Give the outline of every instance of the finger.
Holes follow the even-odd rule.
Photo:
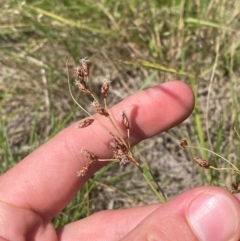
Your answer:
[[[202,187],[190,191],[183,194],[163,205],[147,217],[135,228],[122,239],[122,241],[149,240],[159,240],[166,241],[179,240],[177,241],[194,240],[209,241],[216,240],[220,241],[235,240],[239,240],[240,236],[240,228],[239,224],[240,210],[240,205],[238,200],[230,193],[222,189],[214,187]]]
[[[234,226],[238,226],[239,208],[239,202],[229,193],[222,189],[211,187],[202,187],[187,192],[177,197],[168,203],[161,206],[157,204],[123,210],[112,211],[103,211],[81,220],[67,225],[58,230],[58,236],[60,241],[89,240],[113,240],[111,241],[119,240],[125,236],[124,240],[150,240],[149,237],[153,240],[218,240],[238,240],[239,231],[234,232],[229,231],[230,235],[226,235],[226,239],[222,239],[218,236],[220,224],[224,227],[223,231],[226,234],[228,229],[232,229],[232,224],[228,218],[234,217]],[[185,220],[192,219],[188,217],[188,211],[190,206],[194,206],[194,211],[189,211],[193,215],[197,210],[197,215],[203,216],[205,214],[209,215],[201,223],[199,219],[191,224]],[[195,234],[199,231],[194,231],[192,226],[197,225],[204,225],[208,229],[199,233],[205,235],[205,238],[199,239]],[[232,209],[233,213],[229,212],[228,208],[224,206],[224,199],[229,203]],[[219,219],[216,215],[222,215],[225,217]],[[226,224],[218,222],[220,220],[225,220]],[[223,210],[223,213],[216,213],[220,210]],[[197,206],[193,203],[197,199]],[[136,236],[134,232],[141,233]],[[158,233],[156,237],[155,229]]]
[[[237,194],[234,194],[234,195],[240,202],[240,193],[235,193]]]
[[[87,161],[79,150],[84,148],[94,153],[100,158],[111,157],[112,151],[109,147],[109,140],[113,137],[96,121],[89,127],[82,129],[77,129],[75,123],[59,133],[55,137],[32,153],[5,174],[0,177],[0,199],[18,206],[31,209],[43,215],[48,218],[52,218],[56,213],[63,209],[88,178],[104,164],[97,162],[90,169],[88,175],[83,178],[76,177],[76,173]],[[121,125],[120,117],[123,110],[128,114],[131,123],[131,144],[135,144],[139,141],[161,132],[179,123],[189,116],[193,108],[194,99],[193,94],[189,87],[186,84],[176,81],[165,83],[159,86],[145,90],[129,97],[111,108],[112,115],[119,126]],[[113,129],[104,116],[98,120],[105,125],[110,131],[114,133]]]
[[[131,208],[123,210],[111,210],[103,211],[99,212],[81,220],[71,223],[62,227],[57,230],[58,238],[59,241],[76,241],[81,240],[102,241],[106,240],[117,241],[124,237],[124,236],[138,225],[141,221],[158,208],[161,204],[155,204],[146,206]]]
[[[41,240],[48,241],[56,241],[57,239],[56,231],[53,226],[51,222],[45,224],[40,216],[31,210],[25,209],[6,203],[0,201],[0,241],[8,241],[26,240],[37,241]]]

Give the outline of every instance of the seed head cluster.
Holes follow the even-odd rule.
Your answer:
[[[78,128],[84,128],[90,125],[94,122],[94,119],[86,119],[82,121],[78,124]]]
[[[131,162],[130,156],[128,152],[128,150],[125,144],[124,144],[119,140],[116,138],[109,142],[110,147],[114,149],[113,154],[113,159],[119,161],[120,165],[125,165]]]
[[[114,138],[109,142],[110,146],[113,150],[113,156],[109,161],[113,160],[118,162],[122,165],[125,165],[131,162],[138,166],[140,168],[138,163],[134,157],[130,146],[129,141],[125,141],[125,140],[121,135],[118,127],[113,120],[108,111],[106,101],[109,91],[111,81],[106,79],[104,80],[100,90],[101,96],[105,104],[101,105],[99,100],[95,97],[93,93],[89,87],[89,82],[88,80],[90,72],[89,70],[87,58],[86,57],[79,60],[80,65],[76,68],[75,75],[76,77],[75,84],[81,92],[88,95],[92,97],[93,100],[91,104],[96,113],[105,117],[106,117],[106,121],[110,121],[114,130],[116,130],[117,135],[110,133]],[[94,162],[103,160],[98,158],[95,154],[83,148],[82,152],[84,156],[89,160],[77,173],[78,176],[84,176],[88,171],[90,167]],[[127,133],[128,140],[129,138],[130,122],[126,113],[123,111],[121,118],[121,122]],[[78,128],[85,128],[89,126],[94,122],[95,118],[91,117],[82,121],[78,124]]]
[[[88,77],[88,75],[86,75],[84,68],[86,68],[87,64],[86,59],[85,57],[80,63],[83,65],[81,66],[79,66],[75,68],[76,72],[75,73],[76,76],[75,83],[78,87],[80,91],[86,94],[91,95],[91,91],[89,89],[87,85],[87,82],[85,81],[85,77]],[[88,70],[88,67],[87,68]],[[88,73],[89,75],[89,72]]]

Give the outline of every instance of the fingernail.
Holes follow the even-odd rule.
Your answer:
[[[234,205],[230,199],[225,195],[213,192],[204,192],[195,197],[195,198],[190,204],[187,211],[187,218],[190,225],[197,236],[201,241],[211,241],[215,240],[222,241],[231,240],[235,235],[239,224],[239,220],[237,215],[237,211]]]

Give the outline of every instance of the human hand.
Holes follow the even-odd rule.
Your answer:
[[[203,187],[194,189],[179,196],[165,204],[156,204],[123,210],[103,211],[55,230],[51,222],[52,218],[67,205],[81,187],[91,175],[105,164],[101,162],[95,162],[84,177],[76,177],[76,173],[87,161],[79,151],[83,148],[90,150],[100,158],[107,158],[111,156],[111,152],[108,147],[109,134],[100,126],[98,122],[94,122],[90,127],[78,130],[74,124],[66,128],[11,169],[0,177],[0,241],[16,241],[25,240],[46,241],[109,240],[113,241],[122,240],[211,240],[238,240],[240,236],[239,220],[240,208],[238,200],[225,190],[213,187]],[[133,145],[142,140],[175,126],[188,117],[193,108],[194,98],[191,90],[182,82],[172,81],[144,91],[131,96],[110,109],[113,116],[119,116],[122,110],[130,113],[129,117],[131,124],[131,144]]]

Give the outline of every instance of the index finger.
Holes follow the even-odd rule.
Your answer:
[[[108,132],[98,122],[94,122],[91,126],[83,129],[77,129],[75,124],[68,127],[59,133],[53,138],[25,158],[18,164],[0,177],[0,200],[13,204],[20,207],[31,209],[46,218],[51,219],[54,215],[65,207],[79,189],[91,175],[104,165],[104,163],[96,162],[90,169],[85,177],[77,178],[76,173],[87,161],[79,151],[83,148],[92,152],[100,158],[108,158],[112,156],[112,151],[109,147],[108,142],[112,138]],[[129,97],[112,107],[110,111],[117,124],[119,124],[121,113],[124,109],[129,118],[131,127],[131,138],[130,143],[133,145],[142,140],[172,127],[178,124],[188,117],[192,111],[194,102],[194,97],[192,91],[186,84],[176,81],[171,81],[135,94]],[[114,133],[112,126],[107,122],[105,117],[100,117],[99,119],[110,131]]]

